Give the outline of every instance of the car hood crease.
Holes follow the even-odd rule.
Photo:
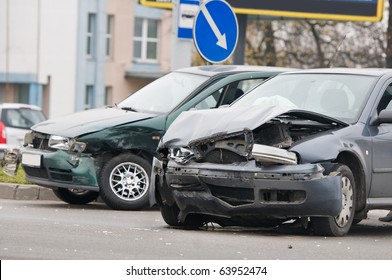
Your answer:
[[[339,127],[349,126],[346,123],[326,116],[308,111],[300,110],[296,110],[291,107],[274,106],[256,105],[245,107],[229,107],[210,110],[196,110],[183,112],[169,128],[161,140],[157,150],[166,148],[181,147],[189,146],[189,142],[194,142],[211,137],[243,131],[245,129],[253,130],[272,119],[284,114],[289,114],[294,117],[325,123],[334,124]],[[190,127],[193,129],[182,129],[185,127]]]
[[[102,130],[103,129],[125,124],[150,118],[156,116],[156,114],[152,114],[122,110],[118,108],[109,108],[101,108],[88,110],[72,114],[64,117],[48,120],[40,123],[32,127],[32,130],[42,133],[67,137],[75,137],[86,134]]]
[[[227,134],[240,131],[246,128],[252,130],[267,121],[283,113],[287,112],[289,108],[270,106],[259,106],[255,105],[248,107],[237,107],[221,108],[210,110],[196,110],[183,112],[169,128],[162,139],[158,147],[160,149],[174,147],[187,146],[189,142],[195,140],[224,133]],[[193,129],[182,129],[185,127],[190,127]]]

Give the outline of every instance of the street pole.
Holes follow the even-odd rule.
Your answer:
[[[244,14],[236,14],[238,25],[238,40],[236,48],[234,51],[233,56],[233,64],[238,65],[243,65],[245,62],[245,53],[246,35],[246,31],[248,15]]]

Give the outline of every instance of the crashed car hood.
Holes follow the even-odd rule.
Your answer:
[[[335,124],[341,127],[349,126],[348,124],[324,115],[302,110],[296,110],[291,107],[274,106],[256,105],[246,107],[233,107],[204,110],[185,111],[171,125],[159,143],[158,150],[166,148],[181,147],[189,146],[189,143],[217,135],[223,135],[242,131],[245,129],[253,130],[270,120],[280,115],[285,114],[292,116],[294,118],[306,119],[323,123]]]
[[[51,119],[40,123],[32,127],[32,130],[43,133],[68,137],[74,137],[94,132],[110,127],[142,120],[156,116],[156,114],[151,114],[129,111],[114,107],[108,107],[106,108],[100,108],[83,111],[59,118]]]

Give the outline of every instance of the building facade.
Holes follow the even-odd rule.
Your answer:
[[[117,103],[141,87],[171,70],[170,64],[172,15],[171,11],[140,6],[137,0],[0,0],[0,102],[16,102],[34,104],[42,107],[48,118],[58,117],[78,111]]]

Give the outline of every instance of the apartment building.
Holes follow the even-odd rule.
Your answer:
[[[0,0],[0,102],[18,102],[40,105],[49,118],[58,117],[78,111],[115,104],[144,85],[170,71],[171,36],[172,16],[171,11],[147,7],[139,5],[137,0]]]

